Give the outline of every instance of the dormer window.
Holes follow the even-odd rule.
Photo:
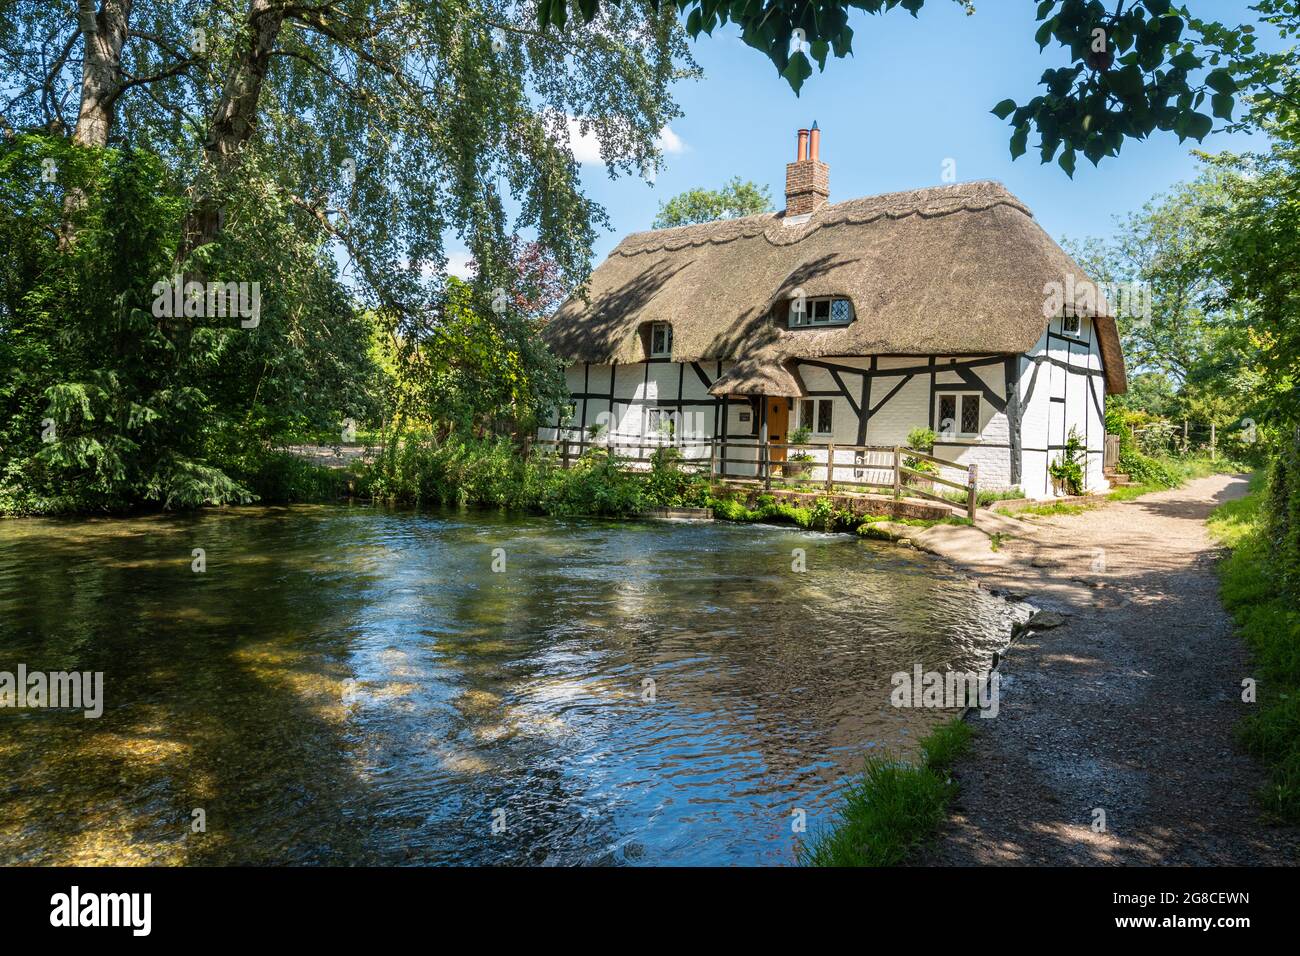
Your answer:
[[[660,358],[671,357],[672,345],[672,328],[670,323],[653,323],[651,329],[651,346],[650,353],[651,357]]]
[[[825,297],[803,299],[797,298],[790,301],[789,318],[789,328],[840,326],[849,324],[853,319],[853,310],[851,302],[847,298]]]
[[[1077,314],[1067,314],[1062,316],[1062,332],[1064,335],[1077,337],[1081,336],[1081,317]]]

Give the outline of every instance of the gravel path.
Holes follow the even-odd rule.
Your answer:
[[[972,750],[955,771],[962,789],[949,821],[920,862],[933,865],[1062,864],[1262,865],[1300,863],[1300,832],[1263,823],[1252,793],[1265,782],[1263,770],[1237,747],[1232,729],[1249,706],[1241,702],[1241,680],[1252,674],[1248,656],[1217,596],[1216,553],[1203,521],[1218,503],[1245,494],[1244,478],[1212,476],[1175,489],[1069,516],[1037,519],[1023,535],[1003,543],[996,559],[970,568],[985,584],[1066,616],[1066,625],[1020,637],[1002,663],[1000,715],[978,724]],[[1094,831],[1097,808],[1105,812],[1105,831]]]

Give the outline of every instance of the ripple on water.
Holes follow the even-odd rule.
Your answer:
[[[907,751],[938,715],[894,710],[888,703],[889,675],[912,666],[978,668],[1001,646],[1017,611],[922,555],[852,539],[771,526],[590,522],[355,508],[233,509],[190,517],[77,522],[25,520],[0,523],[0,669],[104,670],[107,710],[97,722],[57,711],[10,713],[0,751],[5,813],[0,814],[0,862],[289,862],[615,864],[792,862],[791,810],[806,810],[811,830],[829,819],[837,790],[873,748]],[[210,832],[193,840],[183,825],[196,805],[207,808]],[[207,573],[189,570],[193,547],[208,551]],[[793,548],[805,549],[808,572],[791,571]],[[505,549],[506,571],[491,570],[495,548]]]

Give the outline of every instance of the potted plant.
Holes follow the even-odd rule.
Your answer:
[[[1059,457],[1048,465],[1048,471],[1052,480],[1053,492],[1056,496],[1077,495],[1082,493],[1085,486],[1085,476],[1084,467],[1085,453],[1083,443],[1077,434],[1076,428],[1071,427],[1066,443]]]
[[[814,461],[813,455],[805,449],[787,456],[782,471],[784,477],[795,478],[802,474],[810,463]],[[811,429],[805,425],[793,430],[789,436],[789,445],[805,445],[811,437]]]

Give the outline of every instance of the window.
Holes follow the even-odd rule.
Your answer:
[[[833,411],[834,403],[832,399],[821,399],[819,400],[804,400],[800,401],[799,423],[801,427],[807,427],[816,435],[830,435],[832,431]]]
[[[851,303],[848,299],[827,297],[817,298],[798,298],[790,300],[789,326],[793,328],[798,327],[846,325],[853,320],[853,311]]]
[[[1062,318],[1062,334],[1066,335],[1081,336],[1081,317],[1076,314],[1074,315],[1064,315]]]
[[[670,357],[672,348],[672,326],[668,323],[653,323],[651,329],[651,357]]]
[[[665,408],[648,408],[647,413],[647,420],[646,435],[650,437],[658,436],[670,440],[675,437],[679,429],[680,413],[677,409]]]
[[[937,405],[937,431],[941,437],[978,437],[980,430],[980,395],[973,393],[966,394],[956,393],[939,395]]]

